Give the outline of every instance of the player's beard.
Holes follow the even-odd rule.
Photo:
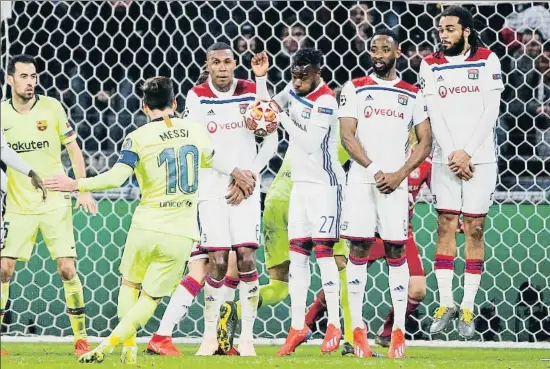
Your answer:
[[[388,63],[381,61],[383,64],[383,66],[379,68],[376,67],[374,61],[373,64],[373,68],[375,72],[376,75],[381,78],[387,77],[396,63],[396,59],[389,59]]]
[[[461,54],[464,49],[466,40],[464,36],[462,35],[458,42],[448,48],[443,47],[443,51],[444,55],[449,56],[456,56]]]
[[[22,93],[16,93],[17,96],[25,103],[26,103],[31,100],[35,97],[35,93],[34,88],[32,92],[29,92],[25,91]]]

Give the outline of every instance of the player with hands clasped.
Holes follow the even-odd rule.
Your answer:
[[[432,192],[434,196],[434,204],[438,212],[438,225],[435,261],[435,272],[438,285],[440,307],[435,310],[430,332],[437,333],[443,331],[457,314],[453,296],[454,259],[457,253],[456,229],[461,213],[463,217],[466,243],[465,254],[464,294],[459,313],[459,334],[468,339],[475,334],[474,317],[474,302],[480,283],[484,260],[484,229],[485,217],[491,204],[497,178],[496,150],[493,129],[499,113],[500,95],[504,89],[499,60],[495,54],[483,46],[475,29],[472,15],[466,9],[459,6],[450,6],[445,9],[439,22],[440,51],[425,58],[420,66],[420,84],[426,99],[435,140],[432,174]]]
[[[266,53],[260,53],[253,58],[251,67],[256,77],[256,83],[234,78],[236,63],[233,52],[226,43],[215,43],[207,49],[206,69],[208,73],[207,80],[191,89],[187,95],[184,119],[202,124],[210,134],[216,154],[226,158],[227,167],[201,169],[201,188],[199,192],[199,214],[201,229],[200,245],[193,248],[190,263],[190,273],[183,279],[173,295],[156,334],[152,338],[148,346],[150,352],[165,355],[180,355],[171,338],[174,327],[183,317],[205,281],[205,308],[204,313],[205,325],[203,339],[197,355],[204,356],[214,355],[220,345],[223,352],[232,346],[227,342],[218,342],[216,329],[220,316],[220,308],[223,302],[234,298],[235,289],[239,284],[242,304],[242,320],[239,350],[242,356],[255,356],[253,341],[253,326],[256,316],[259,294],[258,273],[256,269],[256,250],[259,244],[261,211],[260,207],[259,174],[274,154],[278,143],[276,134],[266,137],[258,151],[254,134],[244,126],[243,116],[249,104],[257,99],[269,99],[266,77],[269,63]],[[228,310],[222,320],[227,318],[232,312]]]
[[[311,330],[305,323],[305,312],[307,297],[311,279],[309,261],[310,254],[313,249],[320,269],[322,284],[325,295],[328,313],[328,327],[321,349],[323,353],[333,352],[338,349],[342,333],[340,322],[339,300],[340,282],[338,268],[334,258],[333,246],[339,241],[340,219],[342,196],[342,185],[345,175],[337,154],[337,142],[338,121],[336,115],[338,106],[334,91],[327,86],[320,76],[323,56],[320,50],[305,48],[297,51],[293,58],[291,67],[292,81],[284,90],[273,98],[272,104],[276,104],[281,109],[288,110],[288,115],[282,111],[280,121],[290,136],[289,152],[292,156],[291,166],[293,185],[290,197],[288,220],[288,234],[290,245],[289,290],[291,301],[291,327],[286,341],[276,355],[281,356],[288,355],[311,336]]]
[[[342,91],[339,110],[342,144],[354,161],[349,171],[345,195],[342,229],[343,237],[350,241],[350,255],[347,268],[348,289],[354,333],[354,350],[357,357],[371,357],[372,352],[367,341],[367,328],[363,320],[362,311],[367,274],[368,255],[377,229],[383,241],[389,270],[389,284],[394,312],[394,322],[389,351],[389,358],[405,358],[405,318],[408,300],[409,268],[404,245],[408,238],[408,197],[407,176],[424,161],[431,149],[431,130],[423,97],[417,88],[399,79],[396,73],[396,59],[400,57],[399,41],[393,32],[386,30],[376,31],[371,41],[370,50],[374,70],[373,74],[347,82]],[[418,146],[407,160],[407,151],[411,122],[414,127],[418,142]]]

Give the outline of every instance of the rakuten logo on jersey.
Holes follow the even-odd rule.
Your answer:
[[[19,142],[12,143],[8,143],[8,146],[18,153],[22,153],[36,151],[36,150],[45,149],[50,147],[49,141],[35,141],[25,142],[17,141]]]
[[[235,122],[221,123],[217,123],[213,121],[210,121],[207,125],[207,130],[212,134],[218,131],[227,131],[244,128],[245,127],[244,122],[245,121]]]
[[[371,118],[373,115],[378,116],[391,117],[400,119],[404,119],[404,113],[396,110],[383,108],[374,108],[370,106],[367,106],[364,110],[364,114],[365,118]]]
[[[438,91],[441,98],[445,98],[450,92],[451,95],[458,94],[463,94],[476,92],[480,92],[479,86],[475,85],[476,86],[469,85],[471,86],[460,86],[452,87],[448,88],[444,86],[440,86]]]

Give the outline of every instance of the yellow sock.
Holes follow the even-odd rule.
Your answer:
[[[77,274],[72,280],[63,281],[67,310],[74,335],[75,341],[81,339],[87,339],[84,304],[83,289],[80,279]]]
[[[339,272],[341,284],[340,289],[340,303],[342,310],[344,322],[344,338],[347,343],[353,344],[353,333],[351,321],[351,314],[348,297],[347,281],[346,274],[346,270],[345,268]]]
[[[135,335],[139,327],[143,327],[153,315],[157,306],[157,302],[150,297],[142,295],[134,306],[130,309],[111,334],[108,339],[112,347],[116,347],[120,342],[124,342],[129,338]]]
[[[9,282],[5,283],[1,283],[0,305],[0,326],[1,326],[3,322],[4,312],[9,296]]]
[[[123,284],[120,287],[119,291],[117,309],[117,314],[120,322],[128,313],[132,308],[137,303],[139,295],[139,290]],[[123,347],[136,346],[136,335],[134,334],[123,342]]]

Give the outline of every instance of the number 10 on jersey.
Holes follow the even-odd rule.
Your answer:
[[[158,166],[161,167],[166,161],[166,194],[176,194],[179,189],[182,193],[187,194],[196,192],[198,188],[198,179],[199,153],[197,147],[193,145],[185,145],[178,149],[172,148],[166,148],[158,155]]]

